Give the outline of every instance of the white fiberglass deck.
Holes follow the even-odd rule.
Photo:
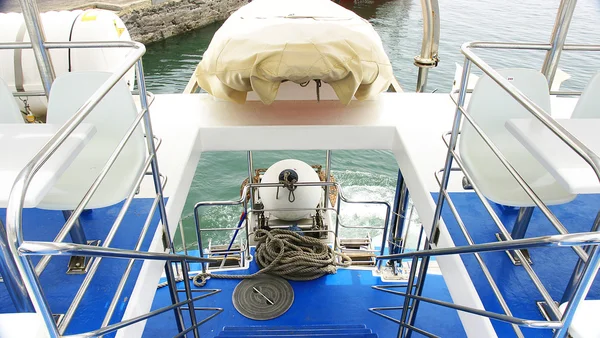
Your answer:
[[[295,150],[330,149],[381,149],[392,151],[405,178],[417,211],[427,231],[431,224],[435,207],[431,193],[439,190],[433,174],[443,166],[446,152],[441,136],[451,128],[455,107],[447,94],[383,93],[377,101],[352,101],[347,107],[336,101],[278,101],[267,107],[259,102],[248,102],[242,105],[216,100],[206,94],[175,94],[157,95],[150,110],[155,133],[163,142],[158,152],[161,172],[167,175],[169,180],[165,193],[168,198],[167,209],[173,234],[187,196],[202,151]],[[437,259],[454,302],[482,309],[482,304],[461,260],[454,256],[444,256]],[[162,272],[162,262],[145,262],[140,275],[146,282],[137,285],[125,317],[137,315],[150,308],[157,283]],[[463,313],[459,313],[469,337],[496,337],[489,319]],[[568,117],[576,100],[557,98],[553,100],[553,110],[561,112],[560,117]],[[452,239],[442,223],[439,247],[453,246]],[[141,333],[142,324],[121,331],[119,337],[136,336]],[[154,193],[150,182],[145,182],[140,197],[150,196]],[[449,191],[463,191],[459,181],[452,180]],[[161,244],[157,235],[153,243],[155,250]]]

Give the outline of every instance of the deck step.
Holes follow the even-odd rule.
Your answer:
[[[324,334],[302,333],[287,335],[281,335],[277,334],[273,335],[257,335],[249,333],[248,335],[242,336],[232,336],[222,333],[216,337],[223,338],[233,338],[237,337],[254,338],[275,338],[296,337],[319,338],[378,338],[377,334],[372,333],[354,334]]]
[[[342,324],[324,324],[320,325],[296,325],[268,326],[225,326],[222,331],[237,331],[260,330],[262,331],[267,330],[288,330],[292,329],[297,330],[325,329],[365,329],[367,325],[361,324],[350,324],[346,325]]]
[[[308,325],[286,326],[272,326],[224,327],[217,338],[248,338],[252,337],[257,338],[271,338],[294,337],[321,338],[378,338],[377,334],[374,333],[363,324],[351,324],[347,325],[339,324],[333,324],[329,325]]]
[[[220,334],[219,337],[237,337],[258,336],[274,336],[272,335],[281,336],[306,335],[309,334],[314,335],[343,334],[347,335],[354,334],[368,334],[373,332],[369,329],[363,328],[361,329],[298,329],[276,330],[269,330],[225,331]]]

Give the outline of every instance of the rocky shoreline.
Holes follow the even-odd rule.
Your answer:
[[[96,8],[114,11],[123,20],[133,40],[146,44],[158,41],[199,28],[203,27],[215,22],[227,19],[231,13],[248,2],[248,0],[122,0],[105,0],[97,2],[86,0],[47,0],[38,2],[40,12]],[[10,0],[6,2],[0,0],[0,12],[21,12],[17,0]]]
[[[158,5],[144,4],[146,5],[133,5],[118,12],[118,14],[124,22],[133,40],[141,42],[145,44],[161,40],[196,29],[203,27],[215,22],[227,19],[231,13],[248,2],[247,0],[173,0],[164,2]]]

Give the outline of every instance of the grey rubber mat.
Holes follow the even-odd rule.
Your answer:
[[[267,320],[275,318],[286,312],[291,306],[294,300],[294,294],[293,289],[289,283],[283,278],[270,276],[263,276],[244,280],[237,285],[233,293],[232,298],[233,304],[239,313],[248,318],[256,320]]]

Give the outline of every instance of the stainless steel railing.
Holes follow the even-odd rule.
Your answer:
[[[171,261],[179,262],[185,267],[188,261],[199,262],[212,262],[212,260],[175,254],[169,230],[163,193],[163,188],[167,178],[160,174],[156,152],[160,140],[153,135],[148,107],[151,99],[146,91],[141,57],[145,52],[145,46],[136,42],[85,42],[51,43],[44,43],[46,48],[130,48],[132,51],[117,69],[59,130],[25,167],[18,176],[11,192],[7,210],[7,243],[12,257],[5,257],[12,260],[17,269],[19,275],[9,276],[23,285],[26,292],[22,297],[31,301],[35,310],[42,316],[51,337],[60,337],[64,334],[92,280],[100,262],[103,257],[114,257],[131,259],[115,293],[100,329],[76,335],[82,337],[103,335],[169,310],[174,310],[180,337],[191,331],[198,338],[198,326],[206,321],[197,322],[194,311],[210,308],[195,308],[189,283],[184,283],[185,287],[182,291],[177,289]],[[90,188],[57,235],[54,242],[35,242],[27,241],[23,238],[22,217],[24,198],[29,184],[40,167],[44,164],[111,89],[131,67],[135,67],[137,79],[141,109],[133,122],[109,158]],[[69,232],[116,160],[127,142],[140,123],[143,125],[146,142],[147,159],[138,174],[135,182],[101,247],[66,243],[61,243]],[[149,313],[145,315],[109,325],[119,297],[132,269],[134,259],[166,261],[165,268],[173,305]],[[44,295],[38,276],[48,263],[51,257],[56,255],[73,255],[95,257],[83,282],[67,312],[58,325],[54,320],[48,303]],[[120,226],[145,175],[152,175],[155,191],[155,198],[134,250],[126,250],[110,248],[110,244]],[[156,209],[158,209],[169,253],[152,253],[139,251],[146,235]],[[31,44],[21,43],[0,43],[0,49],[16,49],[31,48]],[[183,309],[189,311],[191,327],[186,328],[182,313]],[[44,255],[35,269],[30,259],[31,255]],[[179,301],[179,292],[185,292],[186,301]],[[187,269],[182,272],[187,275]],[[217,313],[221,310],[214,308]]]
[[[311,210],[328,211],[335,212],[336,216],[335,230],[332,232],[334,236],[334,250],[339,250],[339,228],[370,229],[382,230],[383,234],[380,254],[384,255],[387,242],[387,234],[390,221],[391,205],[385,201],[357,201],[348,199],[344,194],[341,185],[336,182],[300,182],[295,185],[299,187],[304,186],[336,187],[339,199],[335,209],[330,207],[318,208],[309,209]],[[228,206],[243,205],[243,212],[247,215],[258,212],[266,212],[270,209],[252,210],[248,208],[248,201],[246,197],[251,189],[263,187],[284,187],[284,185],[279,183],[249,183],[243,188],[239,199],[230,201],[205,201],[196,203],[194,207],[194,214],[199,253],[200,257],[204,257],[202,237],[202,232],[209,231],[235,231],[244,230],[246,246],[240,246],[240,250],[231,250],[230,253],[245,251],[246,257],[250,257],[249,236],[250,233],[248,216],[241,227],[209,228],[201,228],[199,209],[206,206]],[[378,227],[352,226],[341,224],[339,217],[341,210],[341,202],[359,204],[374,204],[384,206],[386,210],[384,222],[384,226]],[[206,268],[202,264],[202,271],[206,273]],[[295,208],[289,210],[303,210]],[[377,268],[381,267],[379,262]],[[327,194],[324,199],[328,199]],[[276,209],[281,211],[283,209]]]
[[[420,300],[511,323],[517,336],[524,337],[519,326],[555,329],[554,337],[564,337],[574,316],[575,310],[587,292],[600,263],[600,252],[597,241],[600,235],[596,232],[600,227],[600,212],[589,233],[569,234],[566,228],[538,196],[464,108],[467,91],[467,83],[472,64],[477,66],[590,165],[600,181],[600,157],[592,151],[555,121],[550,115],[534,103],[474,53],[473,49],[480,48],[529,50],[553,50],[555,46],[548,44],[480,42],[465,43],[461,49],[465,59],[459,94],[457,98],[451,93],[452,100],[456,103],[456,111],[452,131],[442,137],[445,144],[448,149],[445,166],[436,175],[440,190],[431,231],[424,251],[382,256],[378,259],[393,259],[412,258],[413,262],[407,285],[401,285],[407,288],[407,292],[393,292],[405,296],[401,319],[395,321],[400,324],[399,337],[408,337],[414,328],[414,322]],[[514,240],[479,188],[477,183],[465,168],[456,149],[463,117],[470,124],[548,220],[560,235]],[[430,299],[422,296],[423,286],[430,257],[435,255],[473,253],[505,314],[498,314]],[[545,321],[533,321],[514,317],[479,253],[498,250],[513,250],[521,261],[523,267],[545,302],[544,309],[548,312],[550,320]],[[562,314],[548,291],[529,263],[519,249],[540,246],[567,246],[572,248],[580,258],[563,296],[563,302],[569,303]],[[450,174],[455,171],[461,171],[472,185],[475,193],[507,241],[499,243],[474,244],[465,224],[455,206],[447,190]],[[466,247],[432,249],[437,242],[438,230],[443,204],[446,202],[461,231],[470,245]],[[600,51],[600,45],[564,45],[563,50],[578,51]],[[383,291],[391,292],[388,288],[377,287]],[[458,168],[452,167],[455,162]]]

